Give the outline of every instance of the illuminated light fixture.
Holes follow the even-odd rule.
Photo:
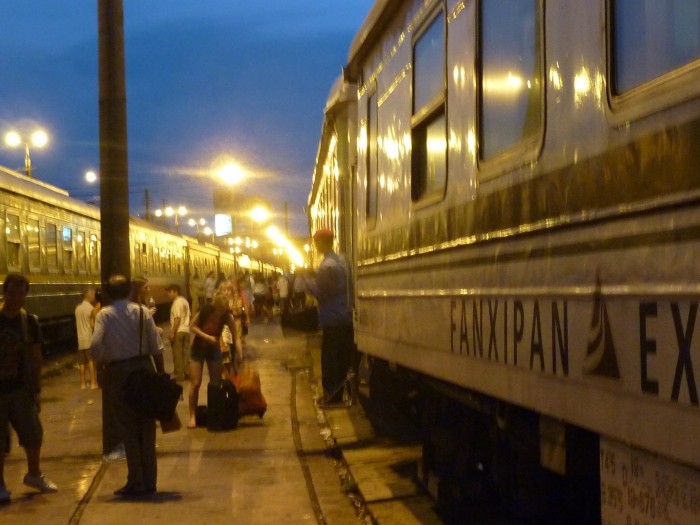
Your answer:
[[[261,206],[257,206],[249,212],[249,216],[256,222],[260,223],[266,221],[270,217],[270,213],[265,207]]]
[[[42,148],[48,144],[49,138],[47,133],[43,130],[39,129],[31,133],[29,140],[25,140],[17,131],[9,131],[5,136],[5,143],[10,147],[17,147],[24,144],[25,148],[25,174],[30,178],[32,173],[30,154],[29,148],[30,144],[35,147]]]
[[[230,162],[218,169],[216,173],[218,177],[226,183],[231,185],[239,183],[245,176],[245,172],[241,166],[236,163]]]

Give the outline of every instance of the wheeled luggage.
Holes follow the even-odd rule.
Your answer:
[[[198,405],[195,410],[195,421],[197,427],[207,427],[207,405]]]
[[[222,431],[236,429],[238,422],[238,415],[239,397],[235,385],[229,381],[224,381],[219,385],[208,385],[208,401],[206,415],[206,423],[208,431]]]
[[[259,374],[246,362],[244,361],[238,374],[230,378],[238,392],[238,416],[257,415],[262,418],[267,410],[267,403],[262,393]]]

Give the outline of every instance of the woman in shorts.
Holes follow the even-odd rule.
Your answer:
[[[236,334],[236,330],[234,318],[229,306],[229,297],[222,293],[215,293],[212,303],[205,305],[193,318],[190,325],[190,330],[194,337],[190,352],[190,378],[189,409],[190,417],[187,427],[192,428],[196,427],[195,412],[198,402],[199,391],[202,381],[203,366],[206,360],[209,377],[209,384],[216,385],[220,384],[222,371],[222,355],[220,345],[220,339],[224,326],[227,326],[232,334]]]

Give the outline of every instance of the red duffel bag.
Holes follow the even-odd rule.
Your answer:
[[[267,403],[262,393],[259,373],[251,367],[247,361],[244,361],[239,368],[238,373],[230,377],[230,379],[236,387],[238,394],[238,408],[239,416],[252,415],[257,415],[262,418],[267,409]]]

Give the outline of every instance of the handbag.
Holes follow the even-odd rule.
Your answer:
[[[177,431],[181,429],[181,421],[177,412],[175,412],[173,417],[169,420],[160,420],[160,426],[163,434],[172,432]]]
[[[125,386],[125,399],[130,408],[136,412],[150,419],[157,419],[161,421],[172,421],[175,415],[176,408],[183,391],[182,387],[172,380],[168,374],[158,374],[153,367],[136,369],[128,376]],[[146,357],[142,353],[143,310],[141,307],[140,312],[139,343],[139,357]]]

